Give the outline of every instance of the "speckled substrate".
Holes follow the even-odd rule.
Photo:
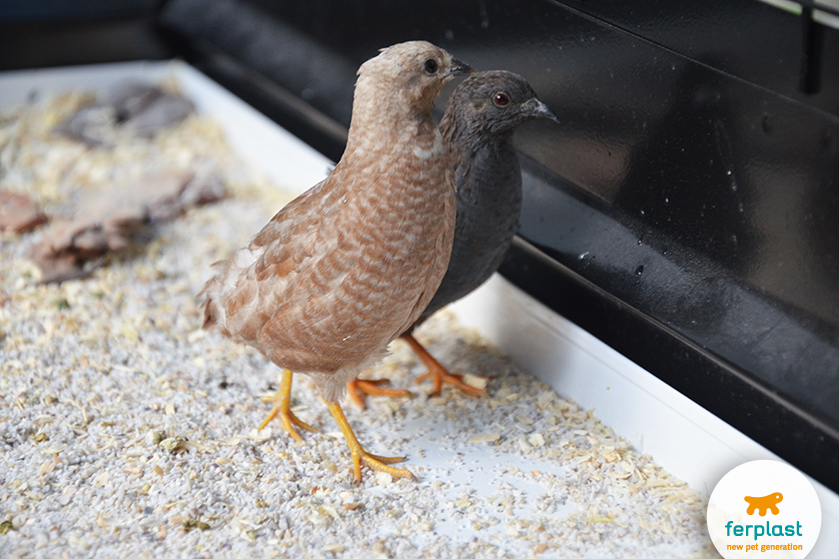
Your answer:
[[[367,449],[383,455],[404,455],[419,481],[397,480],[365,470],[361,487],[351,485],[350,459],[343,439],[307,377],[295,376],[295,413],[325,430],[296,444],[275,424],[259,433],[255,429],[270,407],[258,398],[275,390],[279,370],[254,351],[202,330],[194,299],[209,274],[209,266],[248,239],[289,198],[237,162],[223,142],[220,130],[207,117],[193,117],[151,142],[127,136],[116,150],[94,149],[49,135],[48,129],[83,98],[75,93],[6,114],[0,120],[0,186],[32,192],[48,212],[55,212],[77,192],[153,168],[195,168],[222,175],[233,196],[220,204],[199,208],[148,233],[131,253],[114,259],[88,279],[43,287],[24,254],[42,233],[0,237],[0,557],[467,557],[715,557],[706,534],[703,499],[586,412],[515,366],[472,331],[461,329],[453,316],[442,312],[419,331],[420,341],[453,370],[491,377],[488,398],[472,399],[450,389],[434,400],[412,382],[422,368],[402,342],[392,344],[393,353],[369,376],[390,378],[395,386],[411,386],[416,397],[397,401],[372,397],[365,412],[345,404],[349,419]]]

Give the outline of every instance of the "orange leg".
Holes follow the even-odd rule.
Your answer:
[[[389,379],[378,379],[372,380],[356,379],[347,383],[348,393],[349,398],[359,407],[365,408],[365,398],[361,394],[376,396],[385,396],[394,398],[401,397],[408,397],[412,394],[408,390],[400,389],[384,388],[379,385],[389,383]]]
[[[335,419],[347,442],[351,453],[355,482],[356,486],[361,483],[361,462],[372,469],[388,473],[395,478],[407,478],[416,479],[411,472],[406,469],[397,468],[387,465],[405,460],[401,457],[384,457],[371,454],[364,450],[358,441],[341,408],[337,402],[326,401],[326,405]]]
[[[487,394],[486,390],[471,386],[462,381],[463,376],[449,373],[447,369],[442,365],[410,334],[406,334],[400,337],[405,340],[429,371],[417,379],[418,383],[430,378],[434,379],[434,387],[433,396],[439,396],[441,392],[443,383],[450,384],[468,394],[475,396],[484,396]]]
[[[279,416],[284,430],[290,434],[295,440],[299,441],[303,440],[296,430],[294,425],[308,431],[318,432],[318,429],[298,419],[290,409],[290,398],[292,382],[292,371],[283,368],[279,390],[273,400],[273,405],[271,410],[265,419],[260,425],[258,429],[261,430],[269,424],[275,417]]]

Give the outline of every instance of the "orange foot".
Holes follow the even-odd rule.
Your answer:
[[[319,432],[319,430],[296,417],[294,413],[290,410],[290,397],[292,381],[292,371],[283,368],[282,373],[280,386],[276,395],[272,398],[267,399],[267,401],[273,400],[273,406],[267,417],[263,421],[257,429],[261,430],[266,427],[275,417],[279,416],[283,429],[291,435],[295,440],[303,442],[302,438],[295,428],[295,426],[308,431]]]
[[[487,396],[486,390],[469,385],[463,381],[463,375],[452,374],[443,366],[410,334],[405,334],[401,338],[406,341],[427,368],[428,372],[417,379],[418,384],[431,377],[434,381],[434,389],[432,393],[433,396],[440,396],[443,384],[450,384],[468,394],[475,396]]]
[[[401,457],[384,457],[368,453],[358,441],[351,427],[346,419],[342,409],[338,403],[326,401],[326,405],[335,419],[347,442],[350,450],[353,463],[354,483],[358,486],[362,481],[361,466],[362,462],[371,469],[388,473],[395,478],[405,478],[416,479],[409,470],[390,466],[389,464],[401,462],[405,459]]]
[[[380,396],[385,396],[394,398],[403,397],[410,397],[411,393],[408,390],[387,388],[381,387],[380,385],[389,383],[389,379],[378,379],[370,380],[356,379],[347,383],[348,393],[349,398],[359,407],[364,408],[366,404],[365,399],[365,395]]]

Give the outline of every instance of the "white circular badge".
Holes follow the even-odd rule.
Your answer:
[[[707,514],[707,522],[710,537],[716,548],[725,559],[756,558],[766,559],[773,558],[803,559],[812,549],[817,539],[821,526],[821,509],[817,495],[812,485],[802,473],[787,464],[771,460],[758,460],[743,464],[733,469],[720,480],[710,497]]]

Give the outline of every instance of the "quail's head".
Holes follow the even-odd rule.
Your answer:
[[[489,71],[479,73],[468,78],[456,89],[449,101],[449,111],[454,111],[454,118],[471,130],[496,135],[510,133],[522,122],[530,119],[545,118],[559,122],[554,114],[538,97],[527,81],[517,74],[506,71]]]
[[[474,72],[470,67],[439,47],[424,41],[412,41],[394,45],[381,50],[379,55],[365,62],[359,69],[358,74],[360,79],[357,88],[364,86],[370,76],[375,76],[376,81],[387,85],[387,90],[396,92],[402,102],[413,108],[427,111],[443,86],[457,74]]]

